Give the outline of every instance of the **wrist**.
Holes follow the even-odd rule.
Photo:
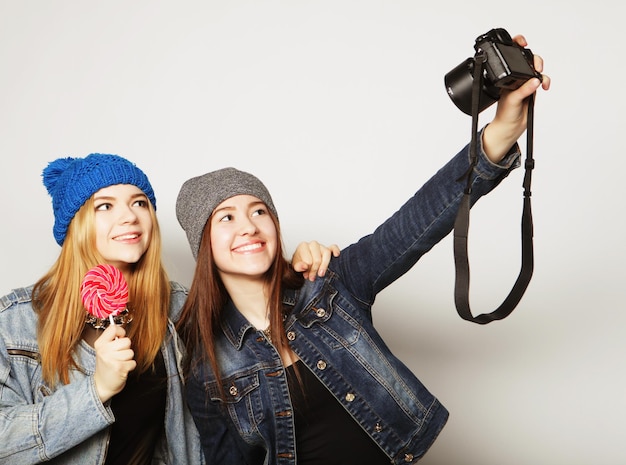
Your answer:
[[[491,162],[498,164],[506,155],[517,141],[520,135],[509,125],[500,124],[494,121],[486,126],[482,135],[482,144],[484,153]]]

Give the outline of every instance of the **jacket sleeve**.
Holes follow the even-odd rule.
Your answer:
[[[99,399],[92,376],[81,376],[70,384],[62,386],[52,393],[44,392],[47,388],[40,386],[38,392],[31,387],[30,380],[13,372],[12,367],[23,366],[26,373],[30,364],[39,364],[34,357],[15,349],[7,349],[4,339],[0,339],[0,464],[22,465],[38,463],[49,460],[71,449],[105,428],[114,421],[113,413]],[[31,365],[30,370],[36,370]]]
[[[378,293],[409,270],[423,255],[450,233],[453,228],[457,212],[467,184],[464,174],[470,169],[469,145],[467,145],[422,186],[405,204],[371,234],[361,238],[358,242],[344,249],[339,257],[331,262],[330,268],[337,272],[356,298],[371,305]],[[519,147],[515,145],[498,166],[490,161],[485,154],[479,141],[478,154],[478,161],[472,173],[472,192],[470,201],[472,205],[481,197],[491,191],[508,175],[511,170],[519,166]]]

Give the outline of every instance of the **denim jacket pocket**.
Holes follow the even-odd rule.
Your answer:
[[[337,290],[326,284],[318,296],[311,301],[298,313],[297,318],[299,322],[303,327],[308,328],[317,323],[323,323],[327,321],[331,318],[333,311],[333,302],[337,294]]]
[[[251,373],[239,374],[223,379],[222,380],[222,385],[225,396],[225,407],[239,432],[243,437],[253,434],[258,428],[263,419],[263,405],[260,387],[259,374],[257,371]],[[221,397],[216,382],[209,382],[207,388],[212,401],[221,403],[224,401]]]
[[[362,323],[358,318],[362,316],[347,299],[343,298],[336,289],[327,286],[324,293],[318,298],[309,303],[300,313],[297,318],[298,323],[306,329],[308,334],[314,334],[330,348],[334,350],[344,347],[350,347],[359,341],[363,328]]]

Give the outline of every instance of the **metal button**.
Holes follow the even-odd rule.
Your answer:
[[[316,315],[321,318],[325,316],[326,314],[326,313],[325,309],[321,308],[317,308],[319,309],[316,309]]]
[[[374,426],[374,431],[378,433],[382,431],[383,429],[383,428],[380,423],[376,423],[375,428]]]
[[[412,454],[408,453],[410,454],[405,454],[405,459],[404,457],[405,462],[411,462],[415,459],[414,458],[413,454]]]
[[[290,341],[294,341],[296,338],[296,333],[294,331],[291,331],[287,332],[287,339]]]
[[[317,368],[321,370],[322,370],[326,369],[327,365],[327,363],[323,360],[319,360],[317,363]]]
[[[238,390],[236,386],[235,385],[231,385],[229,389],[229,393],[233,396],[236,396],[238,394]]]
[[[349,402],[350,402],[354,401],[355,397],[356,396],[352,393],[347,393],[345,397],[345,400]]]

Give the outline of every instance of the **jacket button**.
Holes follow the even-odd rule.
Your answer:
[[[326,314],[326,313],[325,309],[321,308],[317,308],[319,309],[316,309],[316,315],[321,318],[325,316]]]
[[[236,386],[235,385],[231,385],[233,386],[230,386],[229,391],[230,395],[235,396],[238,394],[238,390]]]
[[[345,400],[349,402],[351,402],[355,400],[355,395],[352,393],[347,393],[345,397]]]
[[[321,370],[325,370],[327,366],[327,363],[323,360],[319,360],[317,363],[317,368]]]
[[[412,462],[414,458],[413,454],[408,453],[410,454],[405,454],[405,459],[404,457],[405,462]]]
[[[291,331],[287,332],[287,339],[290,341],[294,341],[296,338],[296,333],[294,331]]]
[[[374,431],[378,433],[382,431],[383,429],[383,428],[380,423],[376,423],[375,428],[374,426]]]

